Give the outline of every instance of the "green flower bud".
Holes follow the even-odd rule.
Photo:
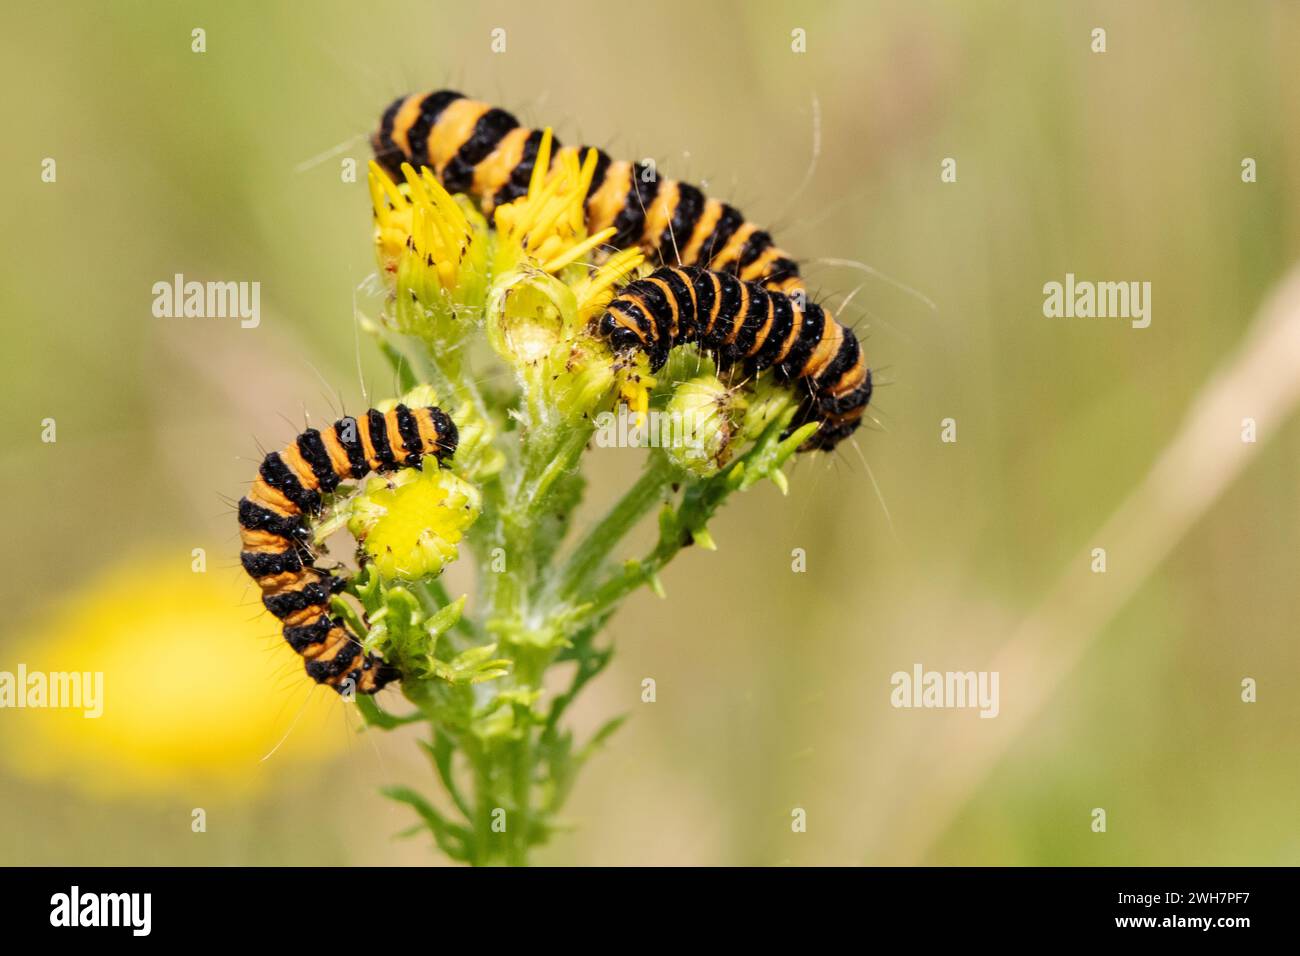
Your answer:
[[[755,380],[749,390],[747,405],[740,423],[740,434],[745,442],[756,440],[770,424],[778,419],[795,404],[794,390],[789,387],[777,384],[770,372],[765,372]]]
[[[660,442],[671,460],[698,477],[708,477],[718,472],[729,460],[737,431],[734,422],[745,403],[715,376],[705,375],[687,380],[674,390],[664,411],[671,436],[671,442]]]

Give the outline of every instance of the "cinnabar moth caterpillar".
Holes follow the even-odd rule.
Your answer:
[[[772,367],[777,382],[798,384],[804,393],[792,429],[815,420],[821,427],[803,446],[804,450],[830,449],[857,429],[872,392],[872,379],[856,335],[818,305],[738,279],[730,273],[696,268],[665,267],[627,285],[594,323],[596,331],[618,353],[645,352],[654,371],[663,365],[674,346],[693,342],[716,359],[720,370],[740,365],[748,376]]]
[[[385,413],[373,408],[358,418],[342,418],[324,432],[309,428],[279,452],[266,454],[249,493],[238,505],[243,567],[262,589],[264,606],[282,622],[284,638],[304,658],[307,675],[344,693],[349,687],[360,693],[372,694],[401,675],[375,654],[362,654],[359,640],[329,610],[330,596],[343,590],[346,581],[312,564],[307,520],[320,512],[324,497],[345,481],[360,479],[370,473],[421,467],[424,455],[433,455],[440,461],[450,457],[458,445],[458,432],[452,420],[437,407],[410,408],[400,403]]]
[[[693,185],[659,177],[647,164],[616,161],[597,148],[597,163],[586,203],[587,229],[592,234],[610,227],[618,229],[610,244],[621,249],[639,244],[656,263],[691,265],[722,271],[789,293],[803,288],[797,263],[775,245],[769,233],[756,227],[731,205],[707,197]],[[522,127],[511,113],[448,90],[397,98],[385,111],[372,143],[378,161],[400,180],[400,163],[429,167],[450,193],[466,193],[478,199],[485,213],[526,193],[543,132]],[[555,140],[552,165],[567,151],[586,157],[589,147],[563,147]]]

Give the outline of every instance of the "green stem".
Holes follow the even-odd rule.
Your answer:
[[[585,589],[583,620],[598,619],[612,613],[623,599],[640,586],[652,581],[682,548],[693,542],[692,534],[704,528],[720,506],[736,488],[731,476],[750,456],[746,456],[728,469],[710,478],[691,484],[683,495],[681,503],[661,518],[659,539],[653,549],[641,560],[622,565],[596,587]]]
[[[534,749],[530,728],[525,738],[517,742],[511,749],[512,794],[515,811],[514,818],[507,821],[507,862],[513,866],[522,866],[527,864],[531,809],[531,773]]]
[[[663,490],[678,474],[678,470],[661,450],[652,449],[646,460],[645,469],[635,483],[586,534],[554,577],[548,596],[553,600],[562,600],[582,592],[589,579],[600,567],[614,549],[650,509],[663,500]]]
[[[562,563],[553,560],[582,489],[576,470],[594,427],[589,420],[571,421],[546,402],[543,383],[524,381],[521,432],[510,433],[505,466],[498,475],[483,482],[483,511],[468,540],[480,567],[476,622],[467,616],[456,626],[455,643],[497,641],[511,664],[508,674],[477,684],[429,682],[424,696],[408,688],[432,727],[430,750],[439,781],[469,826],[456,829],[457,853],[476,865],[527,865],[532,848],[545,839],[583,761],[619,722],[611,720],[583,747],[575,749],[572,732],[559,726],[563,715],[583,686],[605,668],[612,652],[595,646],[596,637],[624,599],[641,585],[653,581],[679,550],[703,534],[711,517],[731,493],[774,473],[789,449],[779,438],[790,417],[770,423],[749,452],[720,473],[703,479],[686,476],[662,450],[651,450],[637,480],[577,542]],[[380,342],[406,388],[423,376],[468,414],[490,423],[484,398],[469,377],[464,353],[420,355],[413,369],[399,342]],[[658,541],[642,560],[610,567],[616,549],[679,480],[686,489],[659,513]],[[544,675],[557,658],[578,662],[570,685],[547,700],[537,696],[544,686]],[[434,580],[414,589],[425,609],[431,612],[451,602],[444,584]],[[421,810],[442,846],[451,831],[428,803]],[[494,831],[498,809],[505,811],[505,832]],[[438,656],[453,650],[452,635],[446,634]],[[505,569],[492,569],[503,554]]]
[[[474,810],[463,794],[455,779],[453,758],[457,745],[454,736],[435,724],[433,732],[433,741],[430,745],[430,753],[444,787],[453,802],[463,815],[467,823],[473,824]]]
[[[393,367],[398,379],[400,389],[405,393],[419,384],[411,359],[384,337],[379,337],[378,340],[381,351]]]
[[[504,640],[520,636],[528,613],[527,596],[539,573],[535,536],[538,516],[553,506],[551,491],[562,476],[575,467],[585,447],[589,429],[570,425],[541,426],[528,434],[504,484],[510,496],[484,516],[493,521],[486,552],[480,555],[482,610]],[[537,722],[530,706],[515,704],[521,737],[480,754],[476,785],[481,817],[486,812],[486,827],[476,841],[486,840],[487,849],[478,861],[501,860],[511,865],[526,865],[534,828],[532,801],[538,757]],[[514,643],[509,652],[515,663],[504,687],[530,691],[540,688],[544,671],[554,657],[552,649],[533,646],[525,640]],[[509,807],[505,834],[491,832],[491,810],[497,807]],[[493,548],[501,548],[506,560],[506,571],[496,572],[491,569]]]
[[[485,605],[492,618],[503,623],[520,622],[524,615],[524,599],[536,580],[539,570],[533,557],[535,550],[533,538],[537,518],[553,506],[550,493],[558,479],[574,468],[586,445],[590,428],[578,426],[542,428],[525,438],[523,458],[512,481],[510,497],[497,512],[497,524],[489,541],[489,554],[484,556],[490,564],[491,551],[500,547],[507,563],[507,571],[495,573],[488,568],[485,577]]]
[[[473,842],[470,855],[471,864],[477,866],[487,865],[493,858],[493,839],[495,835],[491,828],[493,801],[492,773],[487,753],[477,741],[468,733],[462,740],[462,747],[472,767],[475,796],[476,800],[472,822],[473,826]]]
[[[557,480],[575,467],[590,438],[592,427],[589,423],[566,424],[562,424],[549,431],[548,440],[536,442],[537,448],[528,455],[517,499],[512,503],[517,509],[522,504],[522,514],[531,518],[549,509],[548,495]]]

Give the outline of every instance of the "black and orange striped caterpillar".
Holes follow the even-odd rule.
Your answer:
[[[609,243],[619,249],[639,245],[655,264],[696,266],[733,273],[744,281],[757,281],[772,289],[789,292],[804,288],[797,263],[775,245],[770,234],[751,223],[734,207],[706,196],[694,185],[658,177],[648,164],[613,160],[597,148],[597,163],[585,203],[588,233],[593,234],[613,226],[617,231]],[[468,193],[479,201],[485,213],[526,194],[543,133],[520,126],[513,114],[448,90],[400,97],[386,109],[372,143],[377,161],[398,178],[402,162],[429,167],[449,193]],[[556,140],[552,166],[567,152],[586,157],[589,147],[562,147]]]
[[[664,365],[672,347],[693,342],[716,359],[720,370],[741,365],[748,376],[772,367],[779,383],[798,383],[804,392],[791,429],[816,421],[821,426],[803,445],[804,450],[830,449],[857,429],[872,394],[872,379],[856,335],[820,306],[720,271],[695,268],[665,267],[627,285],[594,322],[595,332],[618,353],[644,352],[653,371]]]
[[[374,653],[362,654],[360,642],[329,609],[331,595],[342,592],[346,580],[312,564],[307,518],[320,513],[324,496],[336,490],[342,482],[359,479],[371,473],[421,467],[424,455],[433,455],[441,462],[455,453],[459,436],[454,422],[437,407],[408,408],[400,403],[385,413],[373,408],[360,418],[345,417],[326,430],[307,429],[281,451],[266,455],[248,495],[239,501],[238,518],[241,529],[241,564],[262,590],[264,606],[282,623],[285,640],[305,659],[306,674],[344,694],[349,689],[370,695],[401,675]]]

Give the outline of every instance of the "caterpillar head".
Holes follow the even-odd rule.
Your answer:
[[[421,410],[433,428],[420,428],[420,437],[423,448],[423,454],[435,456],[440,462],[450,457],[455,453],[459,443],[459,432],[452,418],[436,406],[428,406]]]

